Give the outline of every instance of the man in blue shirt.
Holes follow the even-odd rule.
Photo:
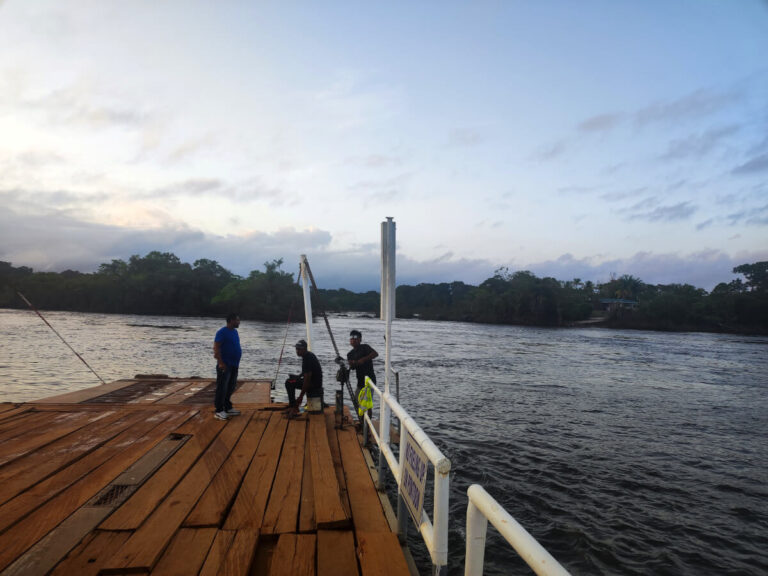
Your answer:
[[[230,312],[226,319],[227,324],[216,332],[213,349],[217,364],[217,383],[215,395],[215,417],[220,420],[226,420],[231,416],[241,414],[231,405],[231,397],[236,387],[239,365],[242,353],[239,337],[237,329],[240,324],[239,315]]]

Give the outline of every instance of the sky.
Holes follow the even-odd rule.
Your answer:
[[[393,216],[397,227],[397,283],[408,284],[460,281],[477,285],[500,269],[601,283],[628,273],[650,284],[688,283],[707,290],[734,279],[733,267],[768,259],[768,2],[764,0],[406,1],[90,1],[0,0],[0,260],[42,271],[97,271],[99,264],[155,251],[172,252],[187,263],[206,257],[243,276],[280,257],[285,271],[297,272],[299,255],[306,254],[320,288],[379,289],[380,223]]]

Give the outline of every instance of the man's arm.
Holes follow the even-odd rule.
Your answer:
[[[354,366],[361,365],[368,361],[371,361],[377,357],[378,357],[378,354],[372,347],[368,346],[369,352],[367,355],[360,358],[356,360],[350,360],[350,366]]]
[[[223,361],[221,355],[221,343],[216,341],[215,340],[213,347],[213,353],[214,357],[217,361],[217,366],[222,369],[222,370],[226,368],[226,364]]]

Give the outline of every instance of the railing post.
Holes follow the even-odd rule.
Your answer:
[[[465,576],[481,576],[483,572],[485,547],[486,541],[488,520],[473,503],[471,498],[468,499],[465,562]]]
[[[392,217],[387,217],[387,221],[381,223],[382,249],[381,253],[382,259],[382,282],[381,305],[381,316],[385,323],[385,393],[389,395],[390,389],[391,355],[391,326],[395,313],[395,261],[396,247],[395,224]],[[390,409],[387,403],[382,401],[380,407],[379,430],[379,437],[382,445],[389,446],[390,438]],[[386,485],[385,470],[385,458],[380,448],[378,464],[379,491],[383,491]]]
[[[312,315],[312,310],[310,290],[310,283],[307,272],[307,260],[306,255],[302,254],[300,257],[300,273],[301,277],[304,301],[306,332],[306,339],[310,352],[312,349],[312,324],[313,320]]]

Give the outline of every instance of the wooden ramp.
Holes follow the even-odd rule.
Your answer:
[[[30,404],[0,404],[0,575],[94,575],[103,574],[204,575],[299,574],[347,575],[410,574],[403,549],[389,526],[353,427],[336,430],[333,411],[288,419],[278,405],[269,404],[269,381],[244,381],[233,400],[242,414],[221,422],[213,417],[212,404],[194,402],[206,399],[212,381],[153,378],[122,381]],[[266,392],[267,402],[245,402]]]

